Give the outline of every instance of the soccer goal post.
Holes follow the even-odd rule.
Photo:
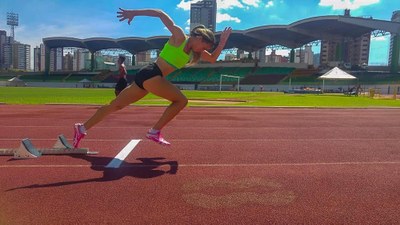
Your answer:
[[[240,76],[236,76],[232,75],[221,74],[220,76],[220,80],[219,91],[222,91],[222,87],[223,77],[232,78],[238,79],[237,80],[237,91],[241,90],[240,89]]]

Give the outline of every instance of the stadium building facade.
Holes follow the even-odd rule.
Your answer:
[[[308,18],[286,25],[266,25],[243,30],[233,30],[225,48],[236,53],[236,59],[243,63],[253,63],[255,67],[267,62],[279,63],[286,60],[280,59],[274,54],[270,57],[265,55],[265,48],[271,46],[281,46],[291,50],[289,61],[292,65],[280,65],[290,67],[297,66],[301,67],[320,64],[324,66],[336,66],[340,64],[347,66],[368,64],[371,33],[376,30],[388,32],[395,34],[400,34],[400,23],[361,17],[351,17],[349,12],[344,15],[331,15]],[[115,39],[109,38],[90,38],[82,39],[71,37],[54,38],[50,37],[42,39],[47,48],[46,61],[51,61],[56,55],[48,54],[56,48],[69,47],[86,49],[91,55],[90,71],[98,69],[94,55],[105,49],[120,49],[129,52],[134,57],[132,61],[137,65],[141,62],[147,61],[144,52],[162,49],[169,36],[155,36],[146,38],[138,37],[127,37]],[[191,23],[193,28],[196,22],[215,28],[214,23],[216,12],[216,6],[215,1],[206,0],[191,5]],[[321,40],[320,60],[314,58],[311,51],[304,47]],[[214,18],[211,23],[201,19],[202,13],[208,19]],[[51,71],[58,71],[50,66],[46,70],[46,74]],[[217,41],[222,32],[215,32]],[[296,52],[299,48],[304,50]],[[202,9],[208,9],[203,12]]]

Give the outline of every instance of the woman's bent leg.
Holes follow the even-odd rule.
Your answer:
[[[164,78],[160,76],[156,76],[144,82],[144,86],[146,90],[154,94],[167,100],[171,101],[171,103],[166,109],[161,117],[153,127],[153,129],[160,130],[169,122],[187,105],[188,101],[187,99],[177,87]]]

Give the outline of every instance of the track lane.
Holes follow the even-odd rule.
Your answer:
[[[400,158],[398,129],[400,125],[399,110],[389,109],[287,109],[187,108],[164,131],[165,135],[174,145],[170,148],[162,147],[144,139],[126,159],[119,169],[104,168],[133,137],[143,139],[146,130],[163,111],[164,107],[128,107],[100,124],[83,140],[82,146],[101,152],[94,156],[48,156],[33,160],[10,160],[6,157],[0,157],[0,224],[177,224],[340,224],[386,223],[395,224],[400,222],[397,207],[400,203],[398,188],[400,184]],[[7,128],[0,131],[0,147],[18,146],[15,140],[28,135],[37,146],[53,146],[52,135],[62,132],[71,140],[72,123],[83,120],[95,111],[96,106],[0,106],[1,125]],[[32,115],[34,120],[27,119],[26,115]]]

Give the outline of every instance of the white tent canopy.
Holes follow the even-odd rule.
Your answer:
[[[22,82],[22,80],[17,77],[14,77],[10,79],[9,78],[8,82]]]
[[[317,78],[320,79],[325,79],[340,80],[357,79],[357,78],[351,75],[337,67],[336,67]]]
[[[325,80],[353,80],[358,78],[354,76],[353,76],[337,67],[335,67],[324,74],[321,76],[317,78],[323,80],[323,89],[321,90],[325,90],[324,89]]]
[[[89,83],[93,82],[85,78],[80,81],[78,82],[83,83]]]
[[[6,85],[9,86],[17,87],[21,87],[26,86],[26,83],[24,81],[17,77],[14,77],[8,80]]]

